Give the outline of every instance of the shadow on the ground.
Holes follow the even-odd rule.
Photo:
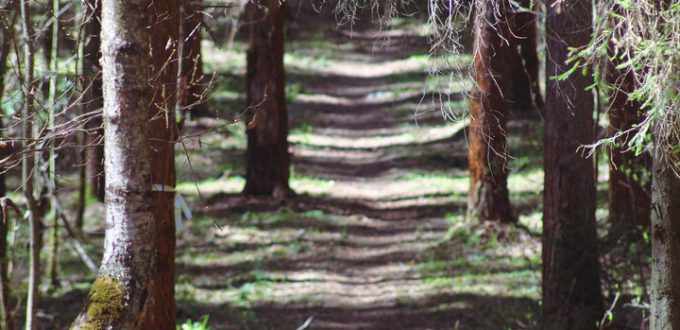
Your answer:
[[[391,303],[366,306],[349,306],[337,303],[326,306],[311,306],[295,303],[258,305],[251,309],[240,309],[225,305],[219,306],[197,303],[181,307],[180,316],[198,318],[203,311],[211,314],[211,323],[220,324],[214,329],[296,329],[310,319],[309,329],[455,329],[498,329],[507,326],[524,329],[531,328],[538,316],[539,307],[536,302],[526,298],[498,297],[470,294],[453,295],[449,294],[439,294]]]

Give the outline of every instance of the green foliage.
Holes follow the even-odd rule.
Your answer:
[[[594,30],[589,44],[582,48],[572,50],[570,62],[586,67],[595,67],[592,73],[598,87],[609,93],[615,90],[626,93],[629,99],[641,103],[645,112],[643,121],[629,131],[598,141],[593,147],[605,144],[612,144],[632,132],[627,146],[635,150],[638,154],[648,149],[652,143],[651,132],[655,127],[664,165],[680,168],[680,155],[676,155],[673,151],[680,141],[677,130],[680,119],[680,77],[678,65],[680,61],[680,36],[677,32],[680,28],[680,7],[677,3],[670,5],[661,0],[611,0],[599,2],[596,12]],[[632,78],[636,82],[632,91],[625,91],[611,83]],[[610,62],[614,64],[618,72],[596,69]],[[564,78],[575,72],[573,68],[558,77]]]
[[[194,322],[190,319],[189,319],[182,324],[177,326],[177,330],[208,330],[212,329],[208,326],[209,315],[204,315],[201,319],[201,320]]]
[[[287,102],[290,102],[295,101],[298,96],[299,95],[303,92],[302,85],[301,83],[295,83],[287,84],[285,87],[285,98]]]

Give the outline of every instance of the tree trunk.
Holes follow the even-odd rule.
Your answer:
[[[21,219],[22,215],[18,207],[8,197],[0,197],[0,285],[0,329],[14,329],[14,325],[13,310],[10,305],[11,293],[10,281],[8,271],[9,260],[8,259],[8,244],[7,236],[10,230],[16,222],[10,221],[9,215],[13,210],[16,215],[16,219]]]
[[[7,203],[6,204],[4,193],[0,200],[0,208],[2,218],[0,224],[0,315],[0,329],[14,329],[12,313],[12,309],[10,305],[10,299],[11,295],[9,282],[8,269],[8,259],[7,238],[9,226],[9,212]]]
[[[651,281],[651,314],[650,329],[680,329],[680,324],[680,177],[668,165],[666,161],[662,156],[662,148],[680,145],[680,139],[676,136],[672,139],[665,139],[662,132],[657,129],[655,133],[655,147],[653,165],[652,201],[653,209],[651,219],[652,272]]]
[[[5,181],[4,167],[0,166],[0,268],[0,329],[14,329],[12,310],[10,303],[11,296],[8,273],[8,259],[7,238],[10,226],[8,205],[8,201],[5,198],[7,191]],[[6,7],[2,9],[3,13],[0,13],[2,20],[8,24],[0,24],[0,104],[2,103],[5,87],[5,76],[7,65],[8,54],[10,50],[12,40],[14,40],[14,26],[16,19],[16,1],[11,1],[6,3]],[[2,117],[0,115],[0,134],[4,128]],[[10,18],[4,15],[5,9],[12,13]]]
[[[539,10],[536,8],[529,8],[531,5],[531,0],[521,0],[522,7],[531,11],[519,11],[514,14],[514,26],[513,35],[511,39],[519,53],[520,59],[516,61],[516,66],[513,75],[514,79],[512,92],[513,98],[513,109],[516,113],[527,112],[533,109],[541,110],[544,106],[540,91],[538,74],[539,70],[539,61],[537,53],[537,29],[536,24],[537,18],[533,11]]]
[[[645,153],[636,156],[634,151],[630,150],[628,144],[633,133],[625,133],[611,150],[609,188],[609,220],[612,226],[612,231],[617,234],[634,233],[638,227],[649,228],[651,205],[651,156]],[[609,113],[609,135],[612,136],[617,133],[632,129],[636,125],[641,123],[644,115],[639,102],[629,100],[628,95],[636,89],[634,78],[630,73],[624,75],[611,64],[609,75],[610,83],[614,86]]]
[[[73,325],[73,329],[141,329],[141,316],[153,298],[148,289],[155,269],[154,246],[155,236],[153,210],[152,179],[148,139],[149,105],[151,100],[149,90],[149,68],[151,64],[149,42],[151,36],[148,29],[150,17],[148,0],[102,0],[102,51],[104,106],[103,119],[105,124],[106,228],[103,258],[99,274],[90,291],[84,307]]]
[[[588,43],[592,29],[591,24],[592,9],[590,0],[568,0],[551,7],[546,20],[547,52],[547,88],[545,110],[545,154],[544,165],[545,173],[543,235],[543,304],[544,329],[593,329],[601,318],[603,304],[600,287],[597,234],[595,224],[595,193],[594,168],[592,160],[584,158],[578,151],[581,145],[593,143],[594,135],[593,124],[594,99],[592,93],[585,90],[592,82],[589,77],[577,73],[564,80],[552,79],[571,68],[566,63],[570,47],[581,47]]]
[[[36,174],[36,154],[33,142],[35,136],[33,123],[35,110],[34,95],[36,87],[34,83],[34,38],[31,19],[30,7],[26,1],[19,1],[20,7],[24,46],[24,61],[23,92],[24,96],[23,123],[23,132],[24,142],[22,146],[25,154],[22,160],[22,172],[23,194],[29,207],[29,232],[29,253],[30,257],[28,287],[26,306],[26,316],[25,329],[30,330],[36,329],[36,316],[39,299],[39,287],[41,274],[40,259],[42,215],[38,202],[40,190],[35,188]]]
[[[52,228],[49,252],[48,270],[51,289],[55,289],[60,286],[58,275],[59,219],[61,210],[57,207],[58,203],[57,188],[57,165],[56,140],[52,139],[49,144],[48,165],[48,181],[47,183],[52,214]],[[52,0],[52,11],[54,18],[52,25],[50,60],[49,64],[50,72],[48,99],[48,124],[49,130],[54,131],[56,126],[57,104],[56,100],[57,94],[57,80],[59,40],[60,20],[57,16],[60,11],[60,0]]]
[[[182,88],[179,92],[179,104],[182,111],[193,115],[204,116],[208,115],[205,103],[203,103],[202,97],[205,92],[203,66],[201,54],[201,36],[202,24],[201,13],[193,2],[189,0],[179,0],[183,16],[181,30],[183,46],[181,47],[183,56],[181,63],[181,80],[178,87]]]
[[[507,181],[508,174],[506,140],[506,117],[509,103],[503,96],[509,90],[508,86],[513,72],[509,70],[518,59],[516,50],[505,42],[511,37],[507,20],[509,8],[506,1],[486,1],[484,6],[478,6],[475,27],[474,63],[476,87],[472,94],[470,108],[471,122],[469,130],[469,152],[470,186],[468,197],[468,218],[475,220],[488,221],[511,222],[515,221],[508,194]]]
[[[100,62],[101,55],[100,51],[101,43],[100,37],[101,29],[101,0],[84,0],[84,14],[87,19],[84,29],[86,43],[83,50],[83,74],[85,78],[85,92],[82,99],[83,112],[88,113],[100,110],[103,106],[102,89],[102,70]],[[87,161],[87,175],[93,193],[100,201],[104,202],[105,189],[103,128],[101,116],[93,116],[86,123],[85,127],[87,131],[86,147]],[[79,230],[83,227],[80,223],[76,225]]]
[[[247,72],[246,76],[248,109],[246,110],[247,132],[246,171],[245,195],[267,195],[282,198],[293,193],[288,184],[289,177],[290,157],[288,150],[288,118],[285,97],[285,76],[283,60],[284,50],[284,13],[281,3],[277,0],[263,0],[261,4],[254,2],[248,2],[246,10],[249,22],[250,36],[247,57]]]
[[[153,199],[153,212],[155,223],[155,259],[150,294],[153,298],[144,314],[142,325],[142,329],[176,329],[176,308],[174,292],[175,262],[175,254],[174,189],[176,181],[174,157],[174,145],[178,135],[175,114],[176,97],[177,93],[176,88],[179,28],[179,0],[154,0],[152,7],[151,41],[152,65],[152,75],[153,79],[150,83],[154,90],[153,103],[150,114],[149,131],[152,178],[154,186]]]
[[[9,0],[0,11],[0,18],[6,24],[0,24],[0,105],[4,94],[6,81],[5,78],[7,67],[7,63],[13,40],[14,42],[15,32],[14,27],[16,22],[17,14],[16,1]],[[5,178],[5,170],[4,166],[0,166],[0,198],[5,196],[7,190]],[[3,116],[0,116],[0,136],[1,138],[4,131]],[[7,16],[5,12],[11,13]]]

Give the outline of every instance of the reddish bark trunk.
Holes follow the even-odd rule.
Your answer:
[[[292,193],[288,183],[289,176],[290,156],[288,152],[288,118],[285,99],[285,75],[283,62],[284,48],[284,11],[279,0],[264,0],[262,6],[249,1],[246,9],[250,24],[249,49],[247,55],[247,99],[248,108],[246,112],[247,128],[246,175],[245,195],[272,195],[278,198],[282,198]]]
[[[584,158],[578,150],[581,145],[593,143],[593,121],[594,102],[592,93],[584,90],[593,82],[589,77],[575,73],[565,80],[557,80],[550,78],[566,72],[569,68],[567,62],[570,47],[581,47],[588,43],[592,29],[591,24],[592,9],[590,0],[568,0],[550,8],[546,21],[547,51],[547,88],[545,110],[545,151],[544,168],[545,172],[543,238],[543,307],[544,329],[593,329],[602,316],[602,299],[600,286],[597,237],[595,221],[595,175],[592,160]]]
[[[505,42],[510,37],[508,7],[507,1],[488,1],[484,7],[478,7],[475,31],[475,42],[474,63],[476,82],[476,88],[472,93],[470,110],[472,119],[469,130],[469,144],[470,189],[468,197],[468,217],[477,220],[487,221],[514,222],[515,220],[509,200],[507,185],[508,170],[507,165],[506,136],[506,117],[508,110],[508,102],[503,95],[508,92],[514,63],[518,61],[516,50]],[[495,9],[501,13],[497,17]]]
[[[630,150],[628,145],[634,132],[623,134],[611,151],[609,187],[609,220],[612,226],[612,231],[617,234],[634,233],[638,227],[649,228],[651,205],[651,172],[652,160],[650,155],[645,153],[638,156]],[[642,122],[644,115],[639,102],[629,100],[628,95],[636,89],[636,84],[632,73],[624,74],[615,68],[615,63],[611,63],[608,75],[609,83],[614,87],[611,97],[611,105],[608,113],[610,125],[609,136],[632,129],[636,125]]]
[[[82,99],[83,113],[87,113],[102,110],[103,104],[101,74],[102,70],[100,62],[101,55],[100,51],[101,43],[100,37],[101,29],[101,0],[85,0],[84,5],[84,15],[88,18],[85,27],[85,31],[87,40],[83,52],[83,73],[86,91]],[[100,201],[104,202],[105,189],[103,131],[102,120],[101,116],[94,116],[84,125],[88,132],[86,140],[87,150],[87,175],[93,193]],[[78,228],[82,228],[82,224],[77,224]]]
[[[175,237],[174,204],[176,176],[174,158],[174,144],[178,136],[175,113],[177,66],[177,44],[179,36],[179,0],[153,0],[152,5],[151,43],[152,69],[153,102],[150,110],[149,137],[153,190],[153,210],[155,237],[155,267],[150,288],[151,299],[142,321],[142,329],[176,329],[176,306],[174,293],[175,267],[175,252],[176,242]]]
[[[184,59],[182,63],[182,80],[181,85],[184,90],[179,94],[181,98],[180,101],[183,111],[188,111],[191,115],[205,116],[209,115],[205,104],[201,102],[201,97],[205,92],[201,53],[201,27],[202,23],[201,14],[195,4],[188,0],[182,0],[184,15],[182,30],[184,44],[183,49]]]

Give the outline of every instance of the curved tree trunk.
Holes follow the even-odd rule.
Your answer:
[[[140,329],[142,312],[154,297],[150,295],[149,288],[154,268],[154,221],[152,207],[152,181],[148,139],[148,129],[150,96],[149,91],[149,69],[150,65],[149,48],[149,0],[102,0],[102,50],[105,136],[106,210],[106,232],[103,258],[99,274],[90,291],[83,309],[73,325],[73,329]]]
[[[506,42],[510,36],[508,20],[510,15],[507,1],[487,1],[483,7],[477,7],[477,17],[475,24],[474,64],[476,83],[476,87],[472,94],[470,107],[471,121],[469,132],[469,145],[470,188],[468,196],[468,218],[475,220],[509,222],[515,221],[508,195],[507,180],[508,175],[506,141],[506,118],[509,102],[503,97],[508,91],[514,65],[518,60],[517,51]]]
[[[151,30],[152,78],[151,85],[154,90],[153,105],[150,110],[149,137],[153,188],[153,213],[155,222],[154,229],[156,236],[154,250],[156,252],[150,294],[153,298],[144,314],[141,329],[176,329],[176,307],[174,291],[175,267],[175,247],[176,241],[174,215],[174,203],[176,178],[174,156],[174,146],[178,136],[175,113],[177,90],[177,70],[179,27],[179,0],[154,0],[151,9],[153,22]]]
[[[102,70],[100,62],[101,55],[100,51],[101,43],[100,37],[101,29],[101,0],[84,0],[84,14],[87,19],[84,29],[86,42],[83,51],[83,75],[86,79],[85,84],[86,91],[83,96],[82,101],[83,112],[88,113],[100,110],[103,106],[102,89]],[[103,126],[101,116],[95,116],[86,122],[87,136],[86,140],[87,168],[88,176],[93,194],[101,201],[104,201],[105,190]],[[76,225],[80,231],[82,227],[80,223]]]
[[[543,307],[544,329],[593,329],[602,316],[603,303],[600,286],[597,237],[595,223],[595,195],[594,168],[592,160],[584,158],[578,150],[581,145],[592,143],[594,138],[593,121],[594,101],[592,93],[584,89],[593,82],[590,78],[576,73],[564,80],[556,80],[551,78],[566,72],[570,67],[567,63],[570,47],[580,47],[588,43],[592,29],[591,24],[592,9],[590,0],[568,0],[551,7],[546,20],[546,30],[548,58],[547,65],[547,88],[545,110],[545,157],[544,162],[545,176],[543,234]]]
[[[262,0],[263,3],[249,2],[246,9],[250,30],[249,48],[247,55],[247,72],[246,79],[248,108],[246,112],[247,127],[246,180],[244,195],[272,195],[278,198],[282,198],[292,193],[288,183],[289,177],[290,156],[288,150],[288,117],[285,98],[285,76],[283,60],[284,50],[284,13],[280,0]]]

